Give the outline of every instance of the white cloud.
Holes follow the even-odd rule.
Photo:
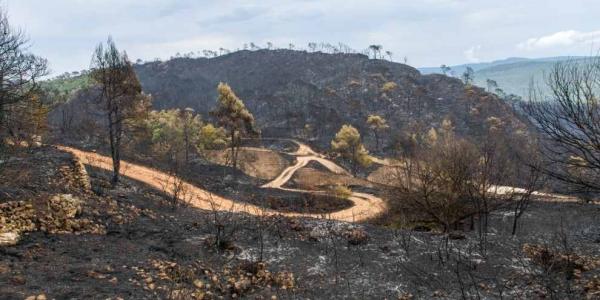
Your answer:
[[[480,62],[479,53],[481,49],[481,45],[476,45],[478,46],[474,46],[464,51],[464,55],[467,60],[472,63],[475,63]]]
[[[588,32],[582,32],[574,30],[567,30],[536,38],[531,38],[526,41],[522,42],[517,45],[517,48],[521,50],[533,50],[557,47],[565,47],[584,44],[592,44],[600,42],[600,30]]]

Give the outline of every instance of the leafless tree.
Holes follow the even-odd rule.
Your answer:
[[[488,231],[488,217],[494,210],[514,203],[518,220],[527,207],[530,197],[540,184],[539,172],[531,168],[516,156],[510,145],[515,145],[516,141],[510,140],[512,128],[508,127],[504,128],[499,118],[488,118],[489,128],[482,141],[476,144],[455,136],[450,122],[444,121],[440,130],[430,129],[427,134],[413,134],[409,145],[395,167],[396,193],[406,208],[439,225],[446,231],[462,229],[461,225],[464,220],[470,219],[471,229],[477,229],[481,254],[485,255]],[[513,189],[497,186],[510,180],[522,182],[522,187]],[[535,148],[531,148],[527,155],[530,164],[533,160],[531,153],[535,153]],[[522,149],[528,147],[525,143],[520,143]]]
[[[168,202],[173,210],[177,209],[180,205],[184,205],[190,203],[192,199],[192,195],[190,193],[190,186],[185,182],[184,177],[185,177],[187,164],[182,164],[183,159],[176,154],[169,155],[168,168],[165,173],[169,175],[166,177],[161,177],[159,181],[161,185],[163,193],[168,196]]]
[[[441,70],[444,75],[446,75],[450,72],[451,68],[445,64],[442,64],[440,67]]]
[[[388,57],[390,61],[393,61],[393,52],[389,51],[387,51],[385,52]]]
[[[488,78],[487,80],[486,78],[487,91],[490,92],[490,93],[495,91],[498,87],[498,85],[497,81],[493,80]]]
[[[491,212],[502,207],[506,207],[514,204],[515,213],[514,226],[515,231],[518,220],[527,208],[532,195],[541,185],[541,173],[531,165],[539,166],[537,147],[528,135],[521,134],[505,124],[500,118],[490,116],[487,120],[487,131],[478,144],[478,160],[471,162],[475,167],[474,177],[470,180],[472,184],[469,193],[472,204],[471,227],[475,226],[472,218],[477,217],[477,229],[481,254],[485,256],[487,243],[488,227],[488,219]],[[518,188],[499,186],[503,183],[518,184]],[[519,145],[518,149],[514,149],[514,145]]]
[[[259,206],[254,211],[255,216],[254,223],[254,231],[256,235],[256,239],[258,244],[258,257],[257,262],[264,262],[265,243],[266,237],[269,232],[274,229],[277,224],[275,217],[271,216],[266,208]]]
[[[584,61],[570,61],[556,63],[546,79],[546,84],[550,91],[549,95],[544,95],[535,87],[530,88],[530,101],[525,107],[526,112],[542,135],[541,151],[547,162],[542,168],[545,173],[557,179],[573,186],[576,192],[600,192],[600,61],[600,56]]]
[[[250,44],[250,50],[257,50],[261,49],[259,46],[252,42]]]
[[[431,149],[423,145],[412,157],[401,159],[401,164],[396,167],[398,175],[396,176],[398,181],[396,194],[405,199],[407,204],[414,210],[424,214],[429,219],[443,227],[446,232],[456,228],[458,222],[469,215],[469,192],[472,186],[471,180],[474,176],[473,162],[476,156],[475,149],[465,141],[454,141],[444,138],[447,141],[438,141]]]
[[[97,47],[92,58],[92,71],[91,75],[94,81],[99,85],[100,93],[98,101],[106,114],[109,137],[111,156],[113,163],[113,176],[111,182],[113,186],[117,184],[119,180],[120,163],[121,153],[121,141],[123,136],[124,124],[125,121],[134,117],[148,108],[150,102],[149,97],[142,94],[140,83],[126,54],[119,52],[110,36],[105,46],[101,43]]]
[[[468,85],[473,83],[474,79],[475,72],[474,71],[471,67],[467,67],[465,71],[463,72],[462,77],[464,83]]]
[[[338,42],[338,49],[343,53],[354,53],[354,50],[352,48],[345,44],[340,42],[339,44]]]
[[[528,208],[534,192],[541,187],[545,180],[541,171],[540,171],[542,163],[535,154],[529,157],[531,165],[524,165],[520,169],[519,173],[524,173],[523,176],[516,176],[521,179],[523,183],[523,191],[518,193],[512,193],[510,201],[513,203],[513,221],[511,233],[512,235],[516,235],[520,218]]]
[[[209,246],[215,247],[218,251],[227,250],[231,250],[235,247],[234,243],[237,235],[241,228],[240,223],[241,218],[238,214],[234,213],[235,209],[235,204],[233,204],[229,207],[224,207],[218,200],[214,199],[212,193],[206,193],[207,201],[209,202],[210,208],[203,219],[205,225],[212,233],[211,239],[207,240]]]
[[[545,292],[544,298],[553,299],[575,299],[582,296],[582,284],[575,284],[576,273],[581,272],[584,264],[583,262],[591,258],[577,252],[577,248],[572,245],[570,230],[564,227],[566,222],[561,215],[557,228],[551,235],[545,236],[544,240],[538,244],[523,244],[521,250],[522,253],[516,257],[515,261],[518,261],[529,278],[530,284],[541,288]]]
[[[406,218],[404,215],[399,222],[400,228],[393,230],[394,240],[398,240],[399,246],[404,250],[407,259],[410,259],[412,241],[413,237],[413,231],[407,228],[407,223]]]
[[[14,29],[9,23],[8,17],[5,11],[0,8],[0,133],[8,129],[5,123],[7,111],[7,106],[30,100],[34,94],[39,91],[38,80],[47,74],[47,61],[28,52],[29,43],[23,31]],[[7,132],[13,136],[16,132]]]

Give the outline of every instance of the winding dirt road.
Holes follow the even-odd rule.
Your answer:
[[[296,163],[286,169],[277,177],[270,182],[262,186],[264,188],[274,188],[285,189],[281,187],[288,182],[296,171],[307,165],[311,161],[315,161],[326,167],[330,171],[336,174],[349,175],[350,174],[343,168],[319,154],[315,152],[308,146],[299,142],[291,140],[298,145],[298,149],[295,153],[287,153],[296,157]],[[284,190],[290,190],[289,188]]]
[[[219,196],[189,183],[183,181],[183,189],[186,195],[181,200],[187,202],[191,205],[200,209],[226,211],[263,216],[270,215],[280,215],[290,217],[300,217],[323,218],[351,222],[361,222],[378,216],[387,209],[385,202],[381,199],[370,194],[354,192],[348,199],[354,203],[353,207],[331,213],[321,214],[280,212],[241,202],[236,201]],[[262,186],[262,188],[271,188],[303,193],[326,193],[319,191],[308,191],[284,188],[283,185],[288,182],[296,171],[305,166],[311,161],[315,161],[321,164],[331,171],[338,174],[347,174],[346,170],[315,152],[308,146],[293,140],[299,146],[298,150],[291,154],[296,156],[296,163],[286,169],[274,180]],[[128,177],[146,184],[162,191],[173,182],[173,177],[168,174],[158,170],[121,160],[121,174]],[[86,165],[106,170],[112,170],[112,163],[111,158],[97,153],[83,151],[72,147],[58,146],[59,149],[72,153]]]

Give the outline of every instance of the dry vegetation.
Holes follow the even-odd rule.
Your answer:
[[[261,148],[256,148],[244,147],[239,149],[239,169],[249,176],[265,180],[270,180],[276,177],[289,165],[288,161],[276,152]],[[208,150],[210,151],[205,151],[207,159],[214,163],[226,166],[230,164],[230,153],[219,150]]]
[[[317,169],[309,168],[303,168],[298,171],[292,179],[290,184],[301,189],[314,190],[318,190],[324,187],[340,185],[347,186],[361,186],[372,187],[372,184],[365,180],[351,176],[331,174],[331,173]]]

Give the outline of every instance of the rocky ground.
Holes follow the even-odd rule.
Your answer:
[[[16,244],[0,246],[0,299],[154,299],[158,298],[187,299],[247,298],[252,299],[393,299],[517,298],[596,299],[600,296],[600,211],[598,206],[574,203],[534,203],[525,215],[517,237],[510,237],[511,216],[507,210],[494,213],[486,247],[481,247],[476,233],[440,233],[389,229],[367,224],[357,224],[311,219],[263,218],[223,212],[203,211],[183,206],[172,208],[161,192],[127,179],[115,189],[109,189],[105,173],[89,170],[91,187],[80,165],[69,155],[46,146],[0,163],[1,232],[13,232],[21,236]]]

